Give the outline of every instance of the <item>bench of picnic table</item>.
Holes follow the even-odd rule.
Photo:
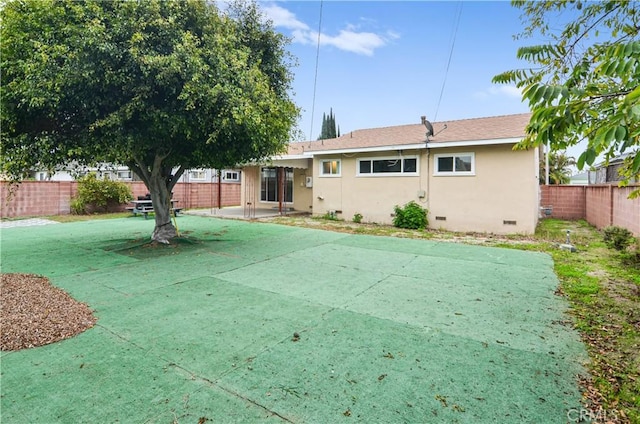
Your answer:
[[[147,219],[149,213],[154,212],[152,201],[144,199],[146,200],[136,200],[129,202],[134,205],[125,209],[131,211],[134,216],[141,214]],[[179,201],[171,199],[171,211],[177,216],[178,213],[181,212],[182,208],[176,207],[175,204]]]

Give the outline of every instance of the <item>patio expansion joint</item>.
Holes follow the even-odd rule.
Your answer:
[[[249,403],[286,422],[293,423],[291,420],[277,412],[268,408],[252,398],[245,396],[233,390],[218,383],[218,382],[206,377],[199,375],[176,363],[170,362],[169,366],[176,368],[188,374],[193,379],[199,380],[207,384],[212,387],[215,387],[237,398]],[[236,369],[229,369],[228,371],[221,374],[220,377],[232,372]]]
[[[294,423],[291,420],[277,412],[270,409],[255,400],[245,396],[220,384],[216,381],[198,374],[175,362],[159,356],[157,358],[165,362],[167,366],[178,369],[188,374],[191,378],[199,380],[213,387],[215,387],[231,395],[249,403],[286,422]],[[95,326],[100,328],[126,343],[142,351],[146,352],[150,351],[140,345],[133,342],[110,329],[97,323]],[[222,373],[217,377],[222,377],[227,374],[234,372],[236,368],[232,368]],[[261,353],[269,349],[263,349]]]

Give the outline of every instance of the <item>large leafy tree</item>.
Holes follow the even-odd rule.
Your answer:
[[[2,172],[18,180],[33,168],[50,169],[66,163],[89,164],[108,162],[126,164],[144,181],[152,197],[156,220],[152,239],[165,243],[177,234],[169,215],[169,201],[174,184],[186,169],[205,167],[221,168],[269,156],[284,150],[299,112],[288,95],[292,79],[285,39],[262,17],[254,3],[236,2],[223,13],[212,2],[204,0],[158,1],[40,0],[36,1],[8,1],[1,9],[2,112]]]
[[[517,38],[540,37],[546,43],[518,49],[517,57],[532,63],[531,68],[508,71],[495,77],[493,82],[517,84],[533,111],[525,139],[520,144],[520,148],[549,144],[552,150],[563,150],[586,139],[586,147],[576,162],[579,169],[592,164],[601,154],[607,160],[620,153],[632,151],[625,165],[626,183],[640,175],[640,148],[640,122],[640,3],[626,0],[590,1],[528,1],[511,1],[514,6],[520,8],[525,29]],[[640,190],[634,190],[633,196],[640,195]]]

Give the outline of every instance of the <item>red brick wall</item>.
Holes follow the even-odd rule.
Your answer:
[[[596,186],[591,186],[586,195],[587,202],[589,206],[585,217],[587,221],[598,228],[602,228],[611,225],[612,215],[612,196],[614,185],[598,185]]]
[[[541,207],[553,206],[551,217],[562,219],[585,219],[590,223],[598,228],[603,228],[610,225],[623,226],[633,232],[636,236],[640,236],[640,198],[632,199],[627,198],[634,189],[640,188],[640,184],[631,185],[627,187],[620,187],[613,185],[599,185],[581,186],[559,185],[541,186]]]
[[[623,188],[614,187],[612,203],[613,209],[612,225],[620,226],[628,229],[633,232],[636,236],[640,236],[640,197],[633,199],[629,199],[628,196],[634,188],[640,188],[640,184],[634,187],[621,187]]]
[[[547,186],[543,185],[541,187],[541,207],[552,206],[552,213],[550,217],[561,219],[581,219],[585,218],[586,212],[586,199],[585,194],[587,187],[583,186],[557,185],[551,185]]]
[[[57,181],[24,181],[18,186],[12,196],[9,192],[10,186],[5,182],[0,182],[0,217],[6,217],[61,215],[70,214],[70,203],[72,198],[77,192],[77,182]],[[174,188],[174,199],[178,200],[178,206],[184,208],[195,208],[218,207],[218,193],[219,185],[215,183],[178,183]],[[240,205],[240,183],[224,183],[220,185],[221,192],[222,206],[233,206]],[[142,182],[127,183],[132,189],[134,198],[145,195],[148,191]]]

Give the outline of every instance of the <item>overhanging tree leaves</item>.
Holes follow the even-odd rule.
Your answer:
[[[509,71],[496,76],[493,80],[499,83],[514,83],[521,89],[533,112],[525,138],[519,145],[524,148],[549,144],[552,150],[561,150],[587,139],[587,147],[577,160],[578,169],[592,164],[602,153],[607,161],[619,153],[639,148],[640,142],[640,3],[622,0],[594,2],[570,1],[563,0],[550,2],[534,1],[512,1],[513,5],[523,10],[522,18],[526,29],[516,38],[524,38],[539,35],[550,42],[546,44],[520,48],[516,57],[529,61],[535,67]],[[640,150],[635,150],[625,164],[625,183],[640,177]],[[566,20],[568,15],[572,17],[559,32],[550,24]],[[634,190],[632,196],[640,196],[640,190]]]
[[[144,182],[152,195],[157,222],[151,238],[164,243],[176,235],[169,213],[170,193],[185,169],[209,167],[221,168],[267,157],[284,150],[299,112],[289,96],[292,78],[285,40],[260,14],[254,3],[236,2],[223,14],[210,2],[204,0],[182,1],[110,1],[43,0],[31,2],[10,1],[1,9],[2,111],[2,172],[18,180],[35,168],[50,169],[66,163],[91,164],[102,161],[128,165]]]

